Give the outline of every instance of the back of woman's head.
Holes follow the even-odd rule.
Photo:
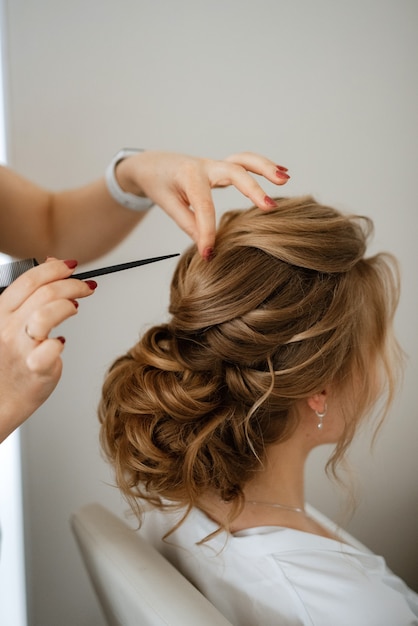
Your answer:
[[[381,254],[365,259],[365,250],[373,226],[367,218],[347,216],[306,197],[278,200],[278,208],[266,214],[256,209],[225,213],[218,231],[214,256],[210,263],[201,259],[194,245],[181,257],[171,284],[170,322],[150,329],[138,344],[114,363],[105,382],[100,410],[103,446],[116,469],[117,483],[132,504],[139,495],[157,504],[161,498],[188,505],[196,504],[206,491],[217,492],[221,498],[240,504],[243,487],[262,463],[266,445],[289,438],[299,422],[294,404],[331,384],[353,402],[359,419],[376,402],[376,373],[392,395],[395,379],[390,367],[397,350],[391,340],[391,324],[398,296],[396,263],[390,255]],[[351,441],[357,424],[351,412],[332,458],[333,469]]]

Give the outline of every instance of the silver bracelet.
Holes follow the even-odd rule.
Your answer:
[[[144,211],[150,208],[154,203],[148,198],[138,196],[129,192],[125,192],[120,186],[116,178],[115,171],[117,164],[122,160],[128,157],[143,151],[144,150],[130,148],[126,148],[119,151],[113,158],[106,169],[105,178],[108,191],[114,200],[121,205],[132,210],[139,211]]]

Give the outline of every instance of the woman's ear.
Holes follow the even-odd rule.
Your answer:
[[[321,414],[325,412],[326,410],[328,395],[327,389],[324,390],[311,396],[307,397],[307,402],[310,408],[316,413]]]

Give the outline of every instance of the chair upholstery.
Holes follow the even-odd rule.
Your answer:
[[[85,565],[109,626],[231,626],[230,622],[178,571],[140,535],[119,518],[99,504],[92,503],[87,505],[73,514],[71,518],[71,526]]]

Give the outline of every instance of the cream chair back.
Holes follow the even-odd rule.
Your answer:
[[[231,626],[230,622],[178,571],[151,545],[123,521],[101,505],[92,503],[72,514],[71,525],[85,565],[109,626]]]

